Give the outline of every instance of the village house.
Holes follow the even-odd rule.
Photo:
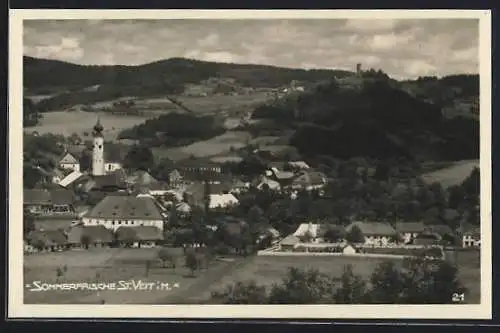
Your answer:
[[[438,233],[432,232],[426,229],[425,231],[419,234],[414,238],[413,239],[411,244],[413,245],[426,246],[430,246],[439,245],[442,240],[442,238]]]
[[[481,246],[481,240],[480,227],[469,225],[464,225],[458,229],[459,234],[461,234],[462,242],[462,247],[467,248],[475,247],[478,248]]]
[[[279,247],[280,251],[293,251],[296,246],[300,243],[300,239],[292,234],[286,237],[282,240],[279,243]]]
[[[34,226],[35,230],[43,231],[58,230],[62,230],[66,231],[70,229],[71,226],[77,224],[78,218],[76,214],[73,216],[36,216],[34,219]]]
[[[426,230],[426,225],[422,222],[398,222],[395,224],[395,228],[398,233],[401,237],[403,241],[404,244],[408,244],[412,243],[413,239],[417,237]]]
[[[274,191],[280,191],[281,187],[280,183],[265,176],[261,176],[257,178],[252,182],[254,187],[260,190],[268,189]]]
[[[67,188],[83,175],[84,174],[79,171],[74,171],[64,177],[58,181],[58,185],[62,187]]]
[[[60,215],[65,215],[70,216],[74,214],[74,204],[76,200],[74,192],[63,188],[57,188],[53,189],[24,189],[23,194],[23,208],[33,215],[43,215],[47,216]]]
[[[202,207],[205,205],[205,201],[208,195],[218,195],[229,194],[231,190],[232,182],[228,180],[223,182],[215,183],[206,183],[198,181],[192,183],[191,185],[187,186],[182,197],[190,206],[198,206]]]
[[[71,153],[67,151],[66,151],[59,161],[57,162],[57,166],[62,169],[74,171],[80,171],[80,162],[78,158],[76,157]]]
[[[455,232],[448,225],[442,224],[437,224],[433,225],[428,225],[426,226],[426,230],[430,233],[439,235],[441,244],[449,245],[453,245],[459,241],[459,240]]]
[[[243,180],[236,179],[233,183],[229,192],[237,195],[248,191],[250,187],[250,184],[251,183],[242,181]]]
[[[209,209],[218,209],[222,208],[222,209],[236,206],[239,204],[239,200],[232,194],[228,193],[224,194],[210,194],[209,197]]]
[[[307,223],[303,223],[298,226],[297,230],[293,233],[293,237],[294,236],[301,240],[301,242],[308,243],[317,243],[322,242],[322,238],[320,237],[319,232],[321,228],[321,224]]]
[[[287,164],[287,168],[288,168],[293,171],[297,171],[310,169],[310,167],[306,162],[302,161],[289,161]]]
[[[89,226],[102,225],[109,229],[116,230],[122,226],[154,226],[163,231],[166,215],[158,204],[155,199],[149,196],[141,197],[118,195],[108,195],[84,216],[82,220],[85,226]]]
[[[225,174],[224,170],[220,164],[216,163],[201,161],[195,159],[191,160],[186,160],[181,162],[177,165],[177,169],[181,176],[183,180],[187,182],[206,181],[216,184],[221,182],[223,179],[227,178]]]
[[[108,247],[114,242],[113,232],[102,225],[96,225],[94,226],[76,226],[71,228],[68,233],[68,244],[73,248],[85,248],[87,249],[91,247],[95,248]]]
[[[126,184],[127,182],[129,188],[149,188],[149,186],[153,185],[158,183],[158,180],[157,180],[146,171],[142,170],[137,170],[129,174],[126,178]]]
[[[162,230],[154,226],[125,227],[123,226],[117,229],[116,234],[116,240],[118,244],[125,247],[140,248],[149,248],[154,247],[159,243],[157,242],[163,241],[163,235]]]
[[[59,184],[60,181],[65,178],[67,174],[68,174],[72,171],[70,170],[55,168],[49,171],[48,171],[43,168],[39,166],[38,165],[37,169],[40,175],[39,185],[40,184],[46,185],[51,184]]]
[[[350,233],[354,227],[359,228],[364,238],[364,245],[373,246],[387,246],[395,242],[397,236],[397,232],[391,225],[387,223],[377,222],[358,222],[360,221],[352,223],[346,227],[346,232]]]
[[[186,203],[185,202],[181,202],[175,205],[177,214],[181,217],[185,217],[189,216],[192,210],[190,206]]]
[[[310,191],[324,188],[328,181],[327,177],[321,172],[308,169],[309,170],[304,170],[299,172],[296,177],[291,184],[291,188],[294,189],[301,190],[299,189]]]
[[[185,182],[179,170],[175,169],[171,171],[168,176],[168,183],[171,189],[172,188],[177,188],[181,187],[185,185]]]

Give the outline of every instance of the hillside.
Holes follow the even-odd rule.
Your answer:
[[[302,154],[311,156],[318,155],[329,155],[340,158],[348,158],[356,156],[367,156],[377,158],[416,158],[454,160],[479,158],[479,122],[474,119],[460,118],[448,119],[442,115],[440,107],[409,94],[400,87],[395,86],[393,82],[383,78],[373,79],[362,78],[358,85],[347,86],[341,82],[331,81],[330,83],[318,86],[315,90],[278,103],[257,108],[254,113],[253,118],[273,120],[280,126],[284,124],[297,129],[290,143],[299,149]]]
[[[188,84],[196,84],[211,78],[227,78],[231,79],[240,86],[256,88],[261,87],[277,87],[290,84],[292,80],[308,83],[313,83],[330,79],[334,76],[341,77],[351,74],[345,71],[294,69],[260,65],[217,63],[178,58],[174,58],[137,66],[85,66],[58,61],[35,58],[24,56],[24,82],[25,94],[38,95],[55,95],[40,101],[38,106],[41,112],[49,111],[69,107],[76,104],[85,104],[128,96],[160,96],[166,94],[180,94]],[[96,88],[89,90],[88,86]]]

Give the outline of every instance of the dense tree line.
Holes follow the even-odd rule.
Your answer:
[[[42,115],[40,114],[39,109],[30,99],[24,98],[23,101],[23,126],[26,127],[30,127],[35,126],[39,124],[40,119],[42,119]]]
[[[407,260],[400,266],[391,261],[383,262],[378,266],[367,280],[354,272],[351,265],[346,266],[340,277],[327,275],[316,270],[302,270],[295,268],[291,268],[281,282],[275,283],[270,287],[259,285],[254,281],[243,282],[241,281],[228,285],[224,289],[212,292],[212,302],[226,304],[449,304],[453,302],[453,293],[462,293],[466,291],[457,278],[457,268],[453,265],[446,261],[432,261],[421,258]]]
[[[165,144],[170,146],[175,145],[182,145],[191,143],[200,140],[205,140],[218,135],[222,134],[225,130],[215,117],[209,116],[200,116],[184,113],[177,113],[173,112],[153,119],[147,119],[144,123],[122,131],[119,136],[120,139],[130,139],[137,140],[152,139],[159,145]]]
[[[24,81],[25,87],[34,92],[57,92],[58,95],[43,101],[40,106],[41,110],[46,111],[64,108],[77,104],[85,104],[117,98],[123,96],[154,96],[164,94],[175,94],[183,92],[185,84],[194,83],[199,83],[212,77],[230,77],[235,79],[239,85],[254,87],[275,87],[289,84],[293,80],[309,82],[316,82],[330,78],[335,75],[339,76],[348,75],[347,71],[290,69],[270,66],[217,63],[178,58],[173,58],[139,66],[84,66],[57,61],[24,57]],[[85,92],[81,89],[95,85],[100,85],[96,92]]]
[[[400,89],[396,89],[387,81],[373,81],[365,80],[360,90],[344,89],[334,81],[320,85],[314,90],[281,103],[259,106],[253,114],[254,118],[271,120],[281,128],[284,124],[291,128],[298,128],[291,140],[291,144],[298,148],[301,153],[306,156],[327,155],[342,158],[361,156],[384,158],[400,156],[418,158],[455,160],[479,158],[479,122],[474,119],[456,119],[448,120],[443,117],[439,107],[412,96]]]

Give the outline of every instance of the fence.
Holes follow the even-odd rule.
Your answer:
[[[341,257],[339,256],[350,257],[357,257],[374,258],[401,259],[410,258],[411,256],[400,255],[378,254],[359,253],[353,254],[349,254],[330,252],[275,252],[267,250],[262,250],[257,252],[257,256],[282,256],[280,257],[287,256],[334,256]]]

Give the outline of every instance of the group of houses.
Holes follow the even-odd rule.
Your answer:
[[[481,244],[480,231],[478,227],[465,224],[455,231],[447,225],[427,225],[422,222],[399,222],[392,224],[380,222],[356,221],[346,226],[314,223],[305,223],[300,225],[294,233],[286,237],[279,242],[279,251],[313,251],[355,253],[363,251],[368,248],[391,248],[406,247],[423,248],[437,246],[461,246],[465,248],[480,248]]]
[[[54,186],[24,190],[24,210],[35,218],[35,231],[28,235],[26,241],[27,249],[58,249],[80,247],[115,245],[141,247],[154,245],[163,240],[173,206],[178,216],[189,216],[194,207],[213,210],[230,208],[239,205],[238,197],[252,187],[261,190],[270,190],[290,194],[291,198],[297,198],[299,191],[317,190],[320,196],[328,182],[327,177],[303,161],[276,161],[267,163],[265,171],[251,182],[232,177],[221,163],[193,160],[189,159],[176,165],[169,173],[166,181],[158,181],[146,171],[128,171],[123,168],[124,151],[106,147],[102,135],[103,127],[98,120],[93,130],[93,145],[90,172],[83,171],[76,153],[67,150],[58,162],[59,169],[65,171],[65,177],[51,178]],[[338,234],[346,234],[356,225],[365,239],[360,244],[367,246],[389,247],[395,244],[433,244],[448,241],[458,234],[446,226],[427,226],[422,223],[405,222],[393,225],[379,222],[355,222],[345,228],[339,227]],[[282,240],[279,245],[282,250],[292,250],[305,244],[317,248],[329,246],[325,233],[332,233],[331,227],[308,223],[301,225],[295,233]],[[480,247],[479,230],[463,226],[459,232],[464,247]],[[277,240],[278,236],[274,235],[272,239]]]

